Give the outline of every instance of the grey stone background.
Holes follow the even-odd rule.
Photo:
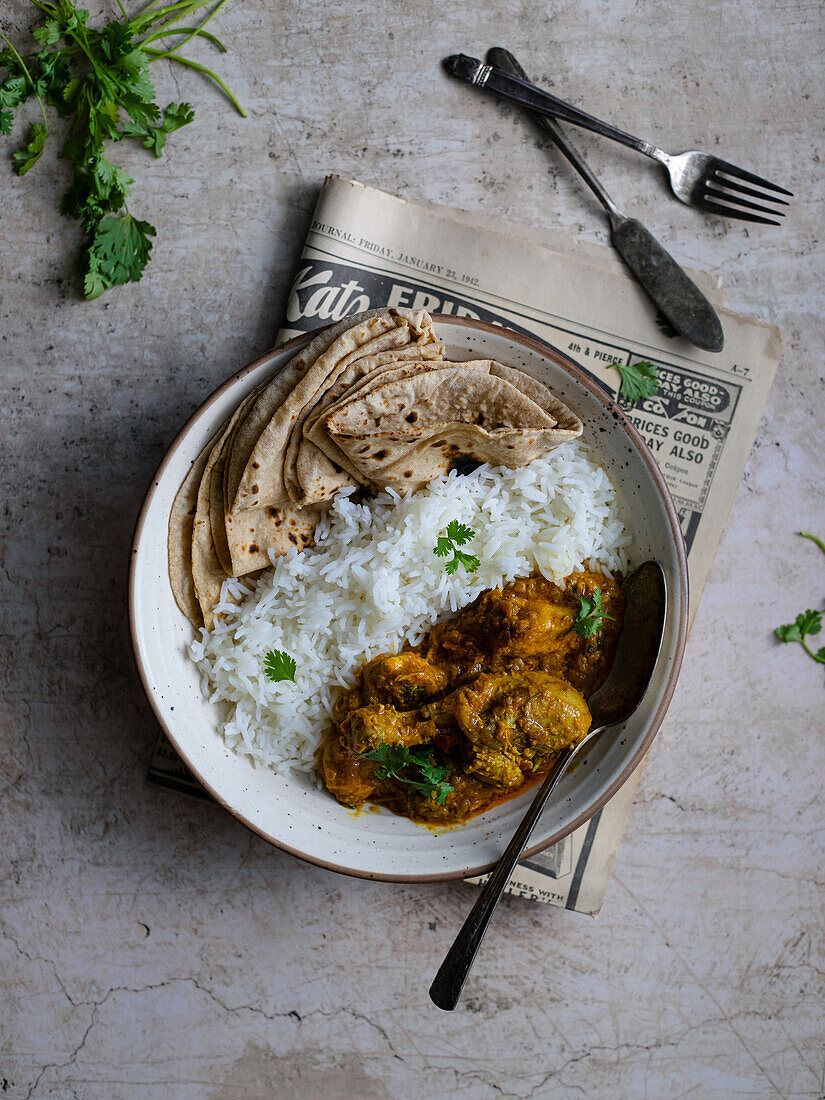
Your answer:
[[[143,282],[84,304],[72,263],[81,238],[55,210],[68,173],[54,150],[22,181],[0,157],[0,359],[2,363],[2,702],[0,724],[0,1096],[76,1100],[449,1097],[822,1097],[823,1082],[825,669],[772,639],[772,627],[823,601],[824,557],[794,531],[825,531],[823,499],[823,10],[816,1],[504,0],[494,4],[234,0],[216,20],[231,53],[210,56],[249,108],[244,121],[192,73],[156,66],[160,99],[192,99],[197,121],[171,138],[165,158],[119,148],[115,157],[138,179],[132,209],[159,227],[153,260]],[[694,627],[677,696],[650,758],[598,921],[511,898],[503,903],[457,1013],[445,1016],[428,1003],[429,980],[476,893],[464,884],[409,886],[352,881],[303,864],[258,840],[216,806],[145,784],[155,725],[133,669],[125,617],[130,533],[151,474],[181,424],[214,386],[270,346],[322,176],[336,170],[397,192],[604,240],[604,226],[588,194],[511,113],[441,75],[438,58],[456,50],[481,54],[491,44],[507,44],[541,83],[669,149],[708,148],[789,186],[798,195],[782,230],[708,218],[671,200],[654,166],[606,141],[580,141],[614,195],[689,264],[722,273],[734,307],[782,326],[786,353]],[[0,29],[18,36],[33,16],[26,2],[3,4]]]

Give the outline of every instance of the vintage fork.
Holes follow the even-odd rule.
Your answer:
[[[765,191],[793,197],[793,193],[758,176],[710,154],[699,151],[669,154],[651,144],[594,117],[525,80],[465,55],[457,54],[444,59],[448,71],[459,79],[484,89],[526,108],[582,127],[615,140],[660,162],[667,170],[674,195],[683,202],[708,212],[758,223],[780,225],[774,218],[785,216],[781,210],[750,201],[755,198],[781,206],[789,206],[785,200]],[[769,213],[771,218],[760,216]]]

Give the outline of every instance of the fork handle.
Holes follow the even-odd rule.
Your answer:
[[[663,163],[668,162],[668,154],[647,142],[605,122],[579,109],[523,79],[467,56],[459,54],[446,58],[444,63],[449,73],[466,82],[482,88],[520,106],[544,115],[560,119],[612,139]]]
[[[563,775],[578,746],[561,751],[514,835],[479,895],[472,909],[444,959],[429,990],[430,997],[436,1006],[447,1011],[454,1009],[494,911],[550,794]]]

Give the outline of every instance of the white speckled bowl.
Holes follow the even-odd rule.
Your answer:
[[[193,630],[174,602],[167,575],[167,529],[172,501],[190,465],[213,433],[255,385],[278,370],[308,338],[300,337],[276,349],[227,381],[204,402],[175,440],[153,479],[137,524],[132,553],[130,585],[130,616],[135,656],[147,694],[161,724],[184,761],[215,799],[262,837],[297,856],[327,868],[357,876],[400,881],[429,881],[480,874],[495,864],[530,800],[529,792],[459,827],[438,834],[385,811],[356,815],[304,781],[284,778],[227,749],[221,737],[216,710],[202,696],[197,671],[185,652]],[[536,827],[527,857],[560,839],[591,817],[627,780],[653,740],[672,696],[682,657],[687,625],[687,565],[678,518],[664,480],[642,439],[608,396],[561,353],[519,334],[472,320],[441,316],[435,320],[450,359],[494,358],[537,376],[579,414],[585,426],[584,436],[604,465],[623,500],[633,528],[632,564],[651,558],[661,563],[666,575],[668,603],[664,642],[651,686],[639,710],[625,726],[599,738],[583,763],[564,779]]]

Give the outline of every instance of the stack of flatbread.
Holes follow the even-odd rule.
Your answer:
[[[169,521],[169,574],[177,603],[195,625],[214,626],[214,609],[227,579],[246,576],[270,565],[273,557],[313,545],[313,532],[322,510],[339,490],[348,488],[412,490],[453,469],[464,474],[481,464],[521,466],[583,431],[580,420],[541,383],[525,373],[493,361],[447,362],[427,312],[390,308],[359,314],[322,331],[280,372],[251,392],[196,460],[177,495]]]

